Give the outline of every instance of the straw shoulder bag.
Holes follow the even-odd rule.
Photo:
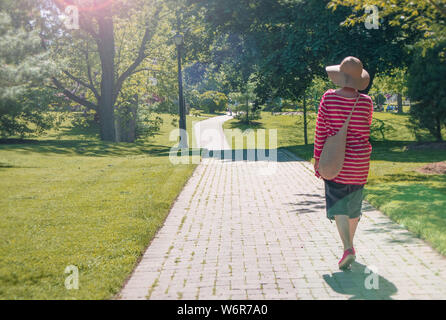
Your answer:
[[[360,93],[357,99],[349,116],[345,122],[343,126],[336,135],[327,138],[326,140],[320,157],[318,170],[321,177],[326,180],[332,180],[338,176],[342,169],[345,161],[346,142],[349,124],[357,104],[361,96]]]

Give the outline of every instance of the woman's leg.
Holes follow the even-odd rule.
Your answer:
[[[349,219],[349,223],[350,237],[350,246],[353,247],[353,243],[355,235],[360,218],[359,217],[354,219]]]
[[[336,215],[335,218],[336,224],[342,241],[344,246],[344,250],[346,250],[352,248],[350,237],[350,226],[349,217],[346,215]]]

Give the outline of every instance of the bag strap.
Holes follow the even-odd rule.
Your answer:
[[[352,117],[354,111],[361,97],[361,96],[360,92],[359,95],[355,103],[349,116],[346,121],[347,125],[347,128]]]

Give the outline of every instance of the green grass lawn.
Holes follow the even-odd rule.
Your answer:
[[[384,122],[394,129],[385,134],[385,139],[372,142],[373,150],[369,182],[366,187],[366,199],[393,219],[427,241],[442,254],[446,255],[446,175],[426,175],[418,173],[414,170],[427,164],[446,160],[446,150],[413,150],[409,151],[405,148],[416,141],[412,132],[407,128],[408,120],[408,115],[375,112],[374,117]],[[249,126],[239,124],[237,120],[232,120],[224,124],[226,129],[239,128],[244,131],[249,128],[278,129],[278,148],[285,148],[304,159],[312,162],[315,124],[315,116],[310,117],[308,135],[310,145],[304,146],[302,116],[273,116],[269,113],[262,112],[262,119],[253,125]],[[245,142],[244,148],[248,147]],[[427,133],[424,134],[427,139]]]
[[[73,128],[67,124],[61,131],[52,133],[33,142],[14,144],[0,144],[0,262],[0,299],[107,299],[113,297],[120,289],[141,255],[163,222],[173,202],[194,170],[195,165],[174,165],[170,163],[168,153],[174,142],[169,141],[169,133],[173,129],[171,116],[163,115],[164,123],[160,133],[153,138],[131,144],[126,143],[114,144],[100,142],[95,131]],[[70,265],[79,267],[79,290],[67,290],[64,284],[66,276],[65,268]],[[188,118],[188,128],[198,118]]]
[[[248,129],[265,129],[267,145],[269,140],[269,130],[277,130],[277,143],[279,148],[287,148],[306,160],[311,161],[313,154],[313,145],[304,146],[304,140],[302,116],[279,115],[275,116],[268,112],[262,112],[262,119],[254,121],[254,123],[250,125],[239,123],[239,121],[234,119],[224,123],[224,129],[230,130],[233,129],[240,129],[242,132]],[[315,122],[314,117],[310,117],[309,124],[308,135],[309,143],[313,143],[314,139]],[[245,138],[244,145],[244,149],[253,149],[255,146],[248,145]],[[231,139],[231,132],[225,131],[226,136],[229,142]],[[235,146],[233,143],[232,145],[233,149]]]

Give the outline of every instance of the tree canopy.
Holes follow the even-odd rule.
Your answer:
[[[324,70],[327,65],[338,64],[344,57],[352,55],[360,58],[371,75],[371,84],[364,92],[369,92],[378,74],[377,87],[385,87],[386,91],[402,95],[407,93],[417,100],[414,90],[407,91],[407,78],[416,74],[405,71],[415,69],[422,59],[436,61],[430,50],[440,50],[437,55],[444,55],[444,48],[438,45],[445,40],[445,3],[438,0],[411,1],[407,0],[261,0],[93,0],[25,0],[21,1],[3,0],[1,4],[0,39],[0,58],[4,66],[0,73],[2,103],[32,88],[43,97],[58,97],[56,91],[66,96],[65,103],[93,113],[99,125],[101,139],[108,141],[134,141],[137,137],[137,125],[152,112],[178,113],[177,51],[171,37],[177,33],[183,34],[185,41],[181,57],[184,61],[184,82],[186,105],[195,109],[220,110],[225,103],[210,104],[235,95],[251,97],[245,105],[247,114],[251,114],[262,105],[283,100],[297,108],[303,101],[317,107],[318,96],[331,85]],[[371,27],[367,24],[371,14],[370,7],[379,11],[378,25]],[[67,16],[77,12],[79,20]]]
[[[0,11],[0,18],[0,72],[0,136],[4,137],[14,135],[23,136],[34,131],[41,132],[51,126],[55,119],[46,113],[50,104],[56,101],[55,90],[50,90],[44,86],[46,80],[55,70],[56,66],[42,47],[41,40],[37,31],[27,27],[29,21],[25,19],[18,19],[14,21],[12,16],[5,11]]]

